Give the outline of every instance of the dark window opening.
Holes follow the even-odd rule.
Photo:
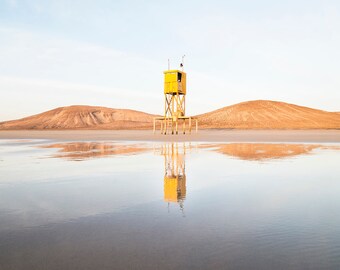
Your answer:
[[[181,73],[177,73],[177,81],[180,82],[181,82],[182,76],[182,74]]]

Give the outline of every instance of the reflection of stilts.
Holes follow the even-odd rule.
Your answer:
[[[179,150],[178,143],[165,144],[161,149],[161,153],[164,157],[164,170],[165,168],[164,176],[164,201],[168,202],[168,206],[171,203],[179,203],[181,209],[183,212],[184,206],[183,204],[186,197],[186,186],[185,163],[185,158],[186,148],[184,144]]]

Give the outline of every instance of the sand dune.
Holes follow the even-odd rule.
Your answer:
[[[324,111],[282,102],[263,100],[259,100],[253,101],[244,102],[204,114],[198,116],[200,127],[213,128],[228,128],[251,129],[336,129],[340,128],[340,118],[338,113]]]
[[[282,102],[263,100],[245,102],[222,108],[221,109],[197,116],[200,128],[221,128],[244,129],[340,129],[340,112],[328,112]],[[152,128],[152,124],[154,115],[138,111],[123,109],[114,109],[102,107],[84,106],[70,106],[68,107],[62,107],[18,120],[14,120],[0,123],[0,130],[31,129],[99,129],[147,129]]]
[[[61,107],[39,114],[17,120],[9,121],[0,123],[0,129],[142,129],[151,127],[154,115],[132,110],[124,109],[114,109],[102,107],[86,106],[70,106],[68,107]]]

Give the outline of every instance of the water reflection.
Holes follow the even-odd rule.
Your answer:
[[[206,148],[224,154],[244,160],[262,161],[265,160],[289,158],[294,156],[310,154],[314,149],[334,149],[339,150],[338,146],[328,146],[316,144],[282,144],[260,143],[230,143],[228,144],[202,144],[199,148]],[[115,155],[121,155],[138,154],[149,150],[148,146],[140,144],[120,144],[109,142],[70,142],[68,143],[58,143],[40,146],[43,148],[52,148],[59,149],[57,153],[53,154],[52,157],[59,158],[63,158],[71,160],[83,160],[91,158],[97,158]],[[173,179],[172,172],[178,175],[178,179],[185,178],[185,173],[184,158],[187,149],[191,149],[191,145],[175,143],[166,143],[163,145],[159,146],[160,152],[164,157],[168,168],[167,174],[169,179]]]
[[[155,153],[150,152],[121,158],[94,159],[114,153],[143,153],[132,151],[113,152],[123,146],[116,143],[67,143],[50,145],[44,150],[33,141],[31,145],[8,145],[0,148],[0,155],[4,160],[0,165],[1,176],[0,195],[0,253],[1,269],[196,269],[338,269],[340,264],[340,198],[340,181],[339,152],[322,150],[334,148],[330,146],[291,144],[209,144],[207,149],[198,149],[199,155],[190,152],[190,145],[181,143],[155,143]],[[56,159],[41,159],[47,152],[55,154],[62,159],[73,160],[75,155],[79,154],[76,159],[88,159],[84,162],[62,162]],[[174,206],[177,210],[185,205],[186,218],[181,218],[182,211],[167,213],[166,204]],[[153,144],[135,144],[125,144],[126,148],[151,149]],[[267,160],[278,157],[278,162],[263,164],[257,160]],[[287,157],[297,157],[288,162],[280,162]],[[307,158],[301,155],[314,153]],[[226,153],[227,157],[216,152]],[[256,160],[251,163],[243,160]]]
[[[157,146],[155,149],[158,153],[164,157],[164,201],[168,203],[178,203],[182,211],[184,208],[184,203],[186,196],[186,185],[185,162],[185,156],[188,150],[192,148],[191,144],[181,143],[165,143]],[[120,144],[105,142],[70,142],[68,143],[58,143],[41,146],[43,148],[52,148],[59,149],[57,153],[53,154],[52,157],[79,161],[91,158],[97,158],[115,155],[137,154],[148,150],[149,148],[140,144]]]
[[[124,155],[135,154],[143,152],[149,149],[139,144],[118,144],[106,142],[71,142],[69,143],[59,143],[41,146],[43,148],[55,148],[60,150],[55,154],[51,156],[57,158],[62,158],[79,161],[91,158],[97,158],[109,156],[114,155]]]
[[[164,201],[170,203],[179,203],[181,209],[183,210],[183,204],[186,197],[186,186],[185,163],[186,146],[184,143],[182,147],[179,147],[177,143],[172,143],[170,144],[165,144],[161,147],[160,151],[164,158]]]
[[[232,143],[228,144],[215,144],[205,145],[201,147],[207,148],[211,148],[220,153],[224,154],[244,160],[257,161],[261,161],[275,159],[280,159],[293,157],[295,156],[309,154],[313,150],[320,148],[326,148],[325,146],[317,145],[295,144],[279,144],[257,143]]]

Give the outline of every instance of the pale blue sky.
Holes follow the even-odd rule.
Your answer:
[[[163,96],[162,92],[163,70],[167,68],[167,58],[171,59],[172,68],[178,67],[182,55],[186,54],[185,67],[188,77],[187,114],[201,113],[239,102],[257,99],[272,99],[332,111],[340,111],[340,1],[289,0],[285,1],[252,0],[216,1],[120,1],[58,0],[52,1],[16,0],[0,1],[0,121],[22,117],[66,105],[81,104],[133,109],[156,113],[163,113]]]

